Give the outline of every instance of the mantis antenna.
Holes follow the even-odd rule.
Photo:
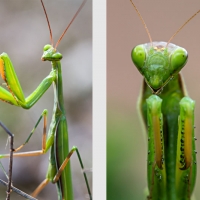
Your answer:
[[[199,9],[195,14],[188,19],[178,30],[174,33],[167,43],[166,47],[167,47],[171,40],[178,34],[180,30],[182,30],[184,26],[190,22],[200,11]]]
[[[50,24],[46,10],[44,4],[42,0],[41,1],[41,3],[45,14],[48,25],[49,30],[50,34],[51,45],[53,46],[53,42],[52,31],[50,25]]]
[[[68,29],[76,17],[79,13],[83,7],[87,0],[84,0],[75,14],[70,22],[66,28],[57,42],[55,46],[55,50],[62,39]]]
[[[143,24],[146,31],[148,35],[149,39],[151,43],[152,46],[152,39],[149,31],[147,27],[143,18],[142,17],[142,16],[135,5],[132,1],[132,0],[129,1],[131,2],[139,17],[142,22],[142,24]]]
[[[55,50],[56,49],[62,39],[70,26],[77,16],[83,7],[87,0],[84,0],[75,14],[66,28],[58,40],[55,46]],[[53,42],[52,31],[50,25],[50,23],[48,17],[43,1],[41,0],[41,1],[43,8],[45,14],[49,29],[50,34],[50,38],[52,46],[53,46]]]

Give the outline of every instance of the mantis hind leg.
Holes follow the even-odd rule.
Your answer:
[[[88,193],[90,200],[92,200],[92,197],[88,181],[87,177],[82,160],[79,152],[77,147],[75,146],[73,146],[68,155],[65,159],[64,161],[56,173],[56,174],[53,179],[52,183],[56,183],[59,179],[64,169],[67,165],[70,159],[74,152],[76,152],[80,163],[81,168],[83,173],[87,188],[88,192]],[[47,177],[35,190],[32,194],[33,197],[36,197],[44,188],[50,181],[50,179],[49,181]]]
[[[15,157],[33,156],[35,156],[40,155],[45,153],[47,153],[45,152],[49,149],[46,149],[46,131],[47,121],[47,117],[48,111],[45,109],[42,113],[36,124],[33,129],[24,143],[17,148],[12,150],[14,151],[12,152],[16,152],[20,150],[28,143],[34,132],[40,122],[43,117],[44,119],[43,131],[42,142],[42,150],[36,151],[25,152],[15,153],[12,155]],[[9,156],[9,154],[3,154],[5,155],[0,155],[0,158],[8,158]]]
[[[46,143],[46,135],[47,119],[48,112],[45,108],[45,111],[44,109],[41,115],[33,129],[25,142],[26,143],[24,143],[13,151],[16,152],[20,150],[28,143],[34,132],[40,122],[43,117],[44,119],[43,131],[42,144],[42,150],[44,150],[46,146],[45,147]]]

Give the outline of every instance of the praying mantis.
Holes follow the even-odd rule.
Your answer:
[[[36,1],[32,1],[33,5]],[[51,98],[53,100],[53,96],[47,98]],[[62,4],[66,3],[66,2],[63,2],[61,1]],[[36,20],[38,24],[40,21]],[[66,8],[63,7],[64,10],[66,10]],[[24,131],[20,131],[20,132],[24,132]],[[16,4],[13,4],[13,6]],[[64,21],[67,21],[67,20],[64,20]],[[62,24],[65,24],[62,22]],[[16,131],[13,131],[13,132],[16,132]],[[83,34],[85,34],[83,33]],[[16,71],[18,71],[16,70]],[[43,180],[41,179],[41,180]],[[18,2],[19,3],[19,2]],[[81,2],[80,2],[81,3]],[[44,17],[44,16],[43,16]],[[37,18],[36,18],[37,19]],[[59,34],[60,34],[60,33]],[[62,43],[61,43],[62,44]],[[61,46],[61,45],[60,45]],[[43,69],[44,70],[44,69]],[[22,84],[23,85],[23,84]],[[22,86],[23,87],[23,86]],[[49,95],[50,96],[50,95]],[[5,104],[5,103],[4,103]],[[13,106],[12,107],[13,107]],[[38,116],[39,117],[39,116]],[[3,120],[2,120],[3,121]],[[31,129],[30,129],[31,130]],[[29,131],[30,132],[30,131]],[[87,146],[87,145],[86,145]]]
[[[150,40],[150,43],[136,46],[131,53],[132,60],[139,71],[144,77],[144,81],[142,86],[141,95],[139,101],[139,108],[147,130],[148,138],[147,178],[148,186],[147,199],[162,200],[168,199],[175,200],[187,200],[194,199],[193,195],[196,179],[197,166],[195,141],[196,139],[194,132],[194,111],[195,103],[188,95],[180,72],[187,62],[188,54],[185,49],[176,45],[170,43],[173,38],[177,35],[180,30],[200,12],[199,10],[181,26],[175,34],[170,38],[168,42],[153,42],[151,38],[150,34],[142,17],[134,3],[130,0],[133,6],[140,18],[145,28]]]
[[[108,145],[108,193],[109,199],[146,199],[147,195],[144,195],[144,190],[147,186],[147,169],[148,141],[147,132],[142,129],[140,118],[138,116],[138,104],[137,104],[143,78],[134,65],[130,56],[133,48],[135,46],[149,42],[146,32],[133,7],[129,1],[124,2],[120,0],[112,1],[108,1],[108,24],[107,28],[108,36],[108,89],[108,138],[107,137]],[[182,3],[175,1],[139,1],[135,0],[134,2],[144,18],[153,39],[157,41],[168,41],[175,31],[190,17],[199,9],[199,1],[194,1],[192,5],[190,1]],[[198,25],[200,16],[198,14],[191,22],[186,25],[171,42],[185,48],[189,54],[188,62],[182,71],[190,97],[195,100],[196,104],[195,109],[195,119],[197,142],[196,140],[197,157],[199,157],[199,124],[199,95],[198,91],[199,81],[199,65],[198,61],[199,55],[199,50],[198,46],[200,29]],[[195,196],[198,200],[199,194],[199,172],[198,170],[196,185],[194,191]],[[114,2],[115,6],[111,6]]]

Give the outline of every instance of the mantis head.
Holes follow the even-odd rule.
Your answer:
[[[56,51],[56,50],[52,45],[48,44],[44,46],[43,50],[43,54],[41,58],[42,61],[48,61],[46,60],[51,61],[60,61],[62,58],[62,54]]]
[[[135,65],[139,71],[144,77],[147,84],[155,94],[159,93],[168,82],[176,75],[180,72],[180,71],[185,65],[187,61],[188,56],[187,51],[183,48],[178,46],[171,43],[167,44],[166,42],[152,42],[154,43],[150,43],[139,45],[134,48],[133,49],[131,54],[132,60]]]
[[[49,44],[45,45],[43,49],[43,54],[41,58],[42,61],[47,61],[45,60],[52,61],[60,61],[62,58],[62,54],[56,51],[56,49],[70,26],[83,7],[86,2],[86,0],[83,0],[83,1],[79,8],[75,14],[66,28],[63,32],[59,39],[58,40],[54,48],[53,41],[52,31],[50,25],[50,23],[48,17],[43,1],[41,0],[42,5],[47,22],[49,30],[50,36],[51,45]]]
[[[150,43],[145,44],[136,46],[132,51],[131,55],[134,63],[137,68],[144,77],[147,84],[151,89],[152,93],[156,94],[160,93],[165,85],[176,75],[177,75],[184,66],[186,64],[188,56],[187,51],[183,48],[170,43],[171,41],[185,26],[187,24],[200,12],[200,9],[182,25],[171,37],[167,42],[153,42],[149,31],[142,16],[133,2],[130,0],[144,27],[146,31],[150,41]]]

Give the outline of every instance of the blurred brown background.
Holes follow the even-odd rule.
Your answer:
[[[142,80],[142,77],[134,66],[130,56],[132,48],[136,45],[149,42],[147,34],[137,14],[129,0],[108,0],[107,3],[107,199],[112,200],[130,199],[139,200],[144,199],[143,191],[146,186],[146,165],[147,149],[145,141],[145,135],[142,131],[141,124],[139,120],[136,106]],[[154,41],[167,41],[184,22],[200,9],[200,2],[197,0],[191,1],[187,0],[183,1],[171,1],[173,0],[161,1],[154,0],[148,1],[144,1],[135,0],[134,2],[144,19]],[[189,59],[186,67],[182,70],[190,97],[196,101],[195,121],[196,127],[196,136],[198,139],[196,143],[197,149],[199,153],[200,139],[200,95],[199,91],[200,79],[200,66],[199,62],[200,48],[200,15],[197,15],[171,42],[186,48],[189,54]],[[195,191],[196,197],[199,200],[200,192],[198,189],[200,186],[200,177],[198,174]],[[200,154],[198,153],[198,163]],[[200,166],[199,165],[198,173],[199,175]]]
[[[67,115],[69,133],[70,147],[74,145],[78,146],[86,168],[92,168],[92,0],[88,0],[81,12],[71,26],[63,39],[57,49],[63,54],[62,65],[65,106]],[[25,94],[27,97],[49,73],[51,69],[51,63],[40,61],[44,44],[50,43],[49,32],[45,16],[41,5],[40,0],[8,0],[0,2],[0,52],[5,52],[9,54],[14,66]],[[50,123],[53,105],[53,88],[51,87],[39,101],[29,110],[25,110],[0,101],[0,119],[15,135],[15,148],[24,143],[45,107],[49,111],[48,120],[48,124]],[[38,185],[45,178],[48,165],[49,152],[47,154],[39,157],[19,158],[14,158],[13,185],[30,194]],[[68,24],[83,0],[72,1],[56,0],[44,0],[44,1],[51,25],[53,33],[54,43],[56,42]],[[73,155],[71,160],[73,176],[74,192],[75,199],[81,200],[86,198],[87,191],[79,163],[76,155]],[[23,150],[24,151],[41,149],[41,143],[43,123],[41,123],[29,143]],[[50,183],[46,188],[37,199],[57,199],[56,186]],[[5,150],[7,140],[7,136],[1,128],[0,133],[0,153],[8,152],[8,146]],[[5,188],[0,186],[0,200],[5,199]],[[6,171],[8,168],[6,159],[2,159]],[[92,185],[92,173],[88,173],[90,185]],[[23,199],[22,197],[18,197],[13,193],[11,199]],[[0,170],[0,178],[6,180],[4,174]],[[0,83],[4,82],[1,79]]]

